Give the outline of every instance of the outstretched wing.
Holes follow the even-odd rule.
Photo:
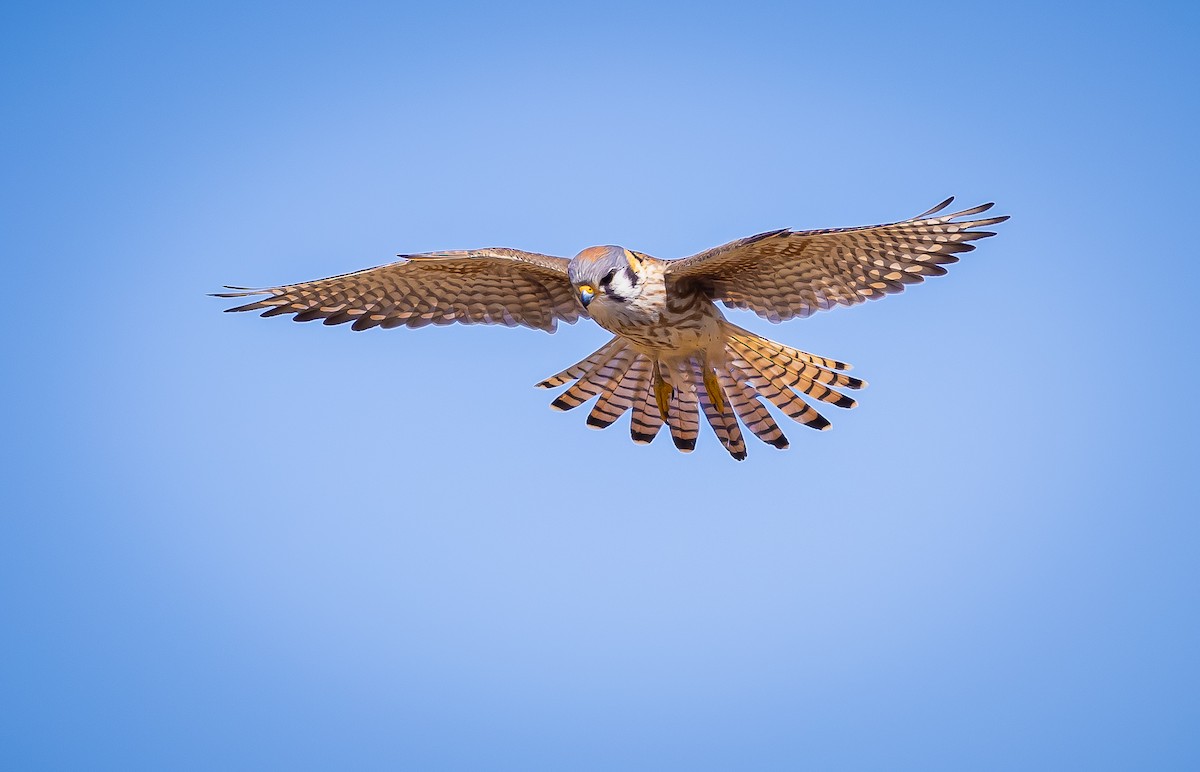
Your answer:
[[[559,319],[571,324],[585,314],[567,278],[568,259],[504,248],[487,249],[404,255],[396,263],[314,281],[261,289],[227,287],[235,292],[217,293],[217,297],[267,296],[227,311],[264,310],[262,317],[293,313],[295,321],[322,319],[328,325],[352,322],[354,330],[382,327],[441,325],[457,322],[520,325],[553,332]]]
[[[803,231],[777,230],[745,238],[669,264],[665,272],[668,283],[694,283],[730,308],[747,308],[772,321],[777,322],[842,305],[848,306],[902,291],[904,287],[947,272],[943,265],[958,261],[957,255],[974,249],[973,241],[996,234],[976,229],[1007,221],[1008,216],[973,220],[955,220],[983,213],[994,206],[990,203],[946,215],[935,216],[953,202],[953,197],[914,218],[895,223],[854,228]]]

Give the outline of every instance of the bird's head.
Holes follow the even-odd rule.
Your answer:
[[[624,303],[638,296],[642,288],[642,269],[644,257],[624,248],[616,246],[598,246],[585,249],[571,260],[568,267],[569,280],[576,290],[581,302],[585,308],[593,302],[614,303]]]

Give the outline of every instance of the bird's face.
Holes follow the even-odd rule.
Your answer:
[[[642,287],[641,267],[642,259],[631,251],[615,246],[600,246],[585,249],[572,259],[568,267],[568,276],[578,295],[581,303],[586,308],[594,302],[605,304],[619,304],[629,302],[640,294]]]

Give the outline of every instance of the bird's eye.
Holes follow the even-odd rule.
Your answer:
[[[602,287],[607,287],[612,281],[619,269],[612,269],[603,277],[599,281],[599,285]]]

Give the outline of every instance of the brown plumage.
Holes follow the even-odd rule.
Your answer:
[[[218,297],[265,296],[229,311],[263,310],[263,317],[290,313],[296,321],[322,320],[326,324],[352,323],[354,330],[460,322],[522,325],[553,332],[559,320],[571,323],[588,315],[615,337],[588,357],[536,385],[545,389],[571,384],[551,404],[567,411],[595,398],[587,425],[605,429],[629,411],[631,436],[636,443],[649,443],[666,423],[675,446],[686,452],[695,448],[702,414],[723,446],[737,460],[747,456],[741,424],[765,442],[783,450],[789,444],[763,399],[797,422],[823,431],[831,424],[810,402],[851,409],[857,403],[841,391],[861,389],[866,383],[845,373],[850,365],[767,340],[726,321],[714,302],[746,309],[777,322],[902,291],[908,285],[947,273],[945,267],[993,232],[979,229],[1005,221],[1006,216],[967,220],[988,210],[991,204],[940,215],[953,198],[920,215],[897,223],[844,229],[764,232],[676,261],[666,261],[618,247],[589,247],[572,260],[503,248],[411,255],[385,266],[319,280],[264,289],[234,288]]]

